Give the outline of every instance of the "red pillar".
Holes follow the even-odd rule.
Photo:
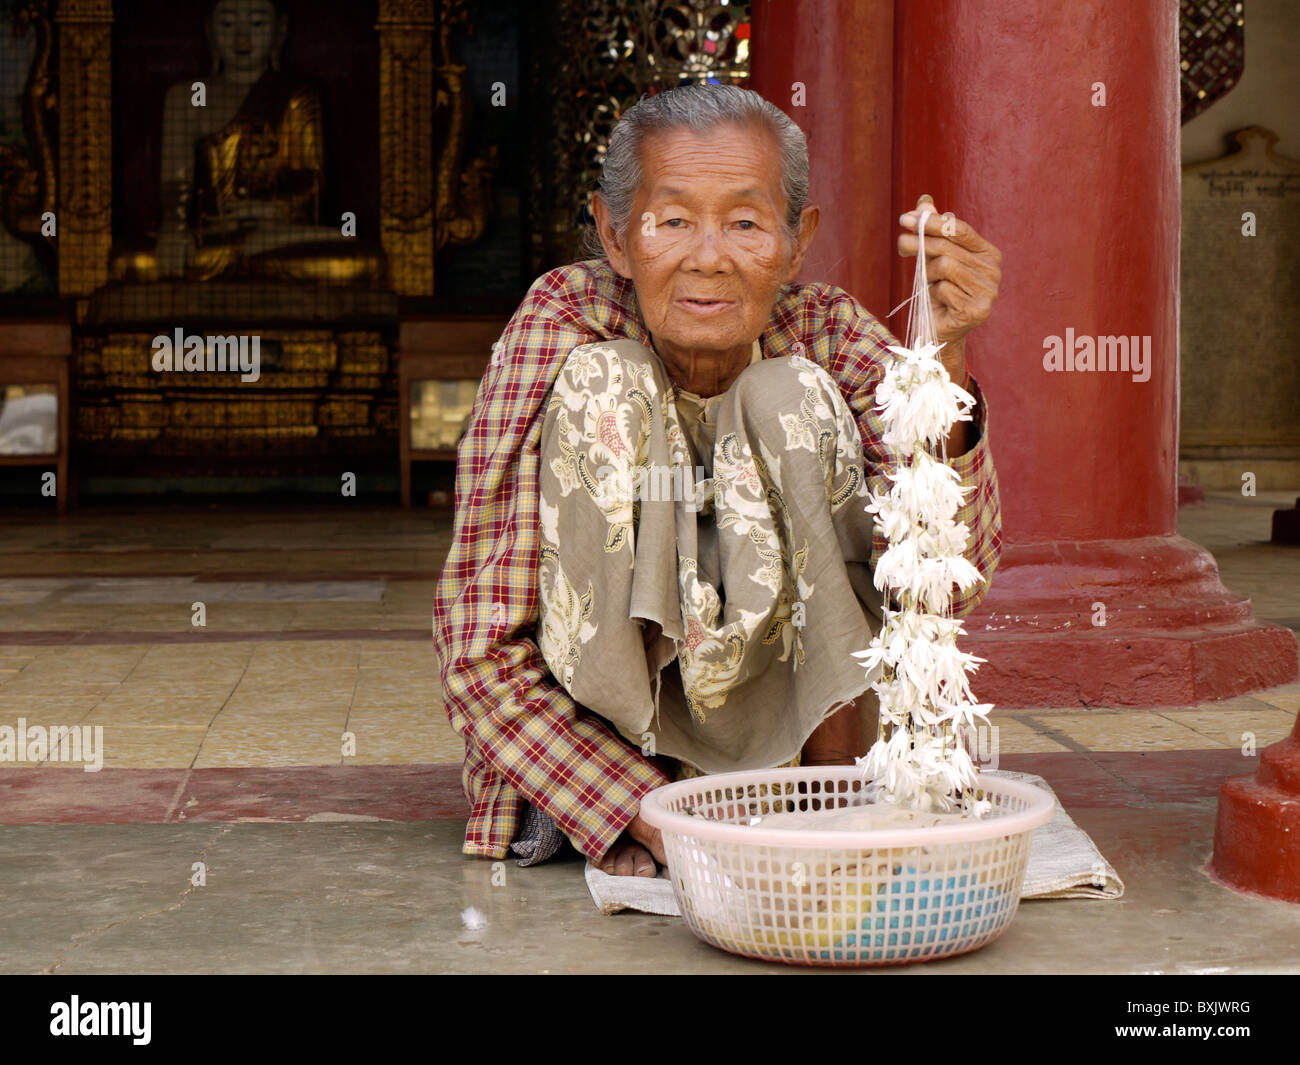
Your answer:
[[[1297,643],[1289,630],[1254,620],[1248,600],[1223,588],[1212,555],[1177,534],[1179,121],[1176,0],[1092,0],[1085,4],[1045,4],[1038,0],[936,0],[865,4],[754,0],[754,87],[792,114],[809,135],[814,185],[826,219],[807,274],[845,286],[879,315],[891,304],[882,290],[886,256],[893,264],[893,303],[907,295],[913,266],[894,259],[895,218],[928,191],[940,207],[965,217],[1004,252],[1004,278],[996,316],[970,338],[969,360],[989,400],[1004,518],[1004,556],[983,603],[967,620],[968,648],[988,659],[976,676],[976,695],[1004,707],[1064,705],[1189,705],[1296,679]],[[1300,902],[1300,722],[1291,738],[1262,752],[1258,774],[1224,784],[1216,828],[1213,872],[1233,887]],[[1046,370],[1047,338],[1150,337],[1149,379],[1134,381],[1134,373]],[[893,96],[892,182],[886,178],[882,105]],[[807,86],[807,111],[786,106],[795,81]],[[881,30],[893,21],[893,55],[886,60]]]
[[[1223,588],[1212,555],[1176,533],[1177,498],[1179,205],[1177,1],[1090,0],[1088,4],[1044,4],[1039,0],[931,0],[896,5],[894,215],[912,206],[922,191],[972,223],[1004,252],[1004,277],[995,316],[969,339],[969,361],[989,400],[1004,519],[1004,556],[984,602],[968,620],[968,649],[989,659],[976,676],[976,694],[1001,706],[1194,704],[1296,679],[1298,654],[1291,630],[1255,621],[1248,600]],[[1149,380],[1133,372],[1047,371],[1044,361],[1048,337],[1150,337]],[[899,261],[894,270],[895,302],[910,290],[912,264]]]
[[[892,152],[894,0],[752,0],[751,87],[787,113],[807,135],[810,158],[810,202],[822,205],[821,225],[801,274],[802,281],[824,281],[840,286],[879,316],[886,314],[898,211],[893,210],[889,161]]]
[[[815,198],[823,207],[823,225],[804,275],[839,283],[880,316],[908,293],[913,264],[895,256],[896,219],[923,192],[970,221],[1005,253],[1002,291],[994,317],[969,340],[969,361],[989,400],[1004,519],[1004,552],[991,589],[968,623],[968,648],[988,659],[976,678],[976,694],[1001,706],[1189,705],[1296,679],[1296,640],[1289,630],[1254,620],[1248,600],[1223,588],[1212,555],[1177,534],[1179,119],[1176,0],[1092,0],[1087,4],[1042,5],[1041,0],[927,0],[926,4],[824,0],[756,0],[753,9],[753,87],[790,113],[808,134]],[[1046,370],[1047,339],[1140,337],[1149,373]],[[892,154],[884,151],[886,98],[892,98]],[[805,86],[805,107],[791,104],[794,82]],[[893,269],[893,299],[881,289],[885,269]]]

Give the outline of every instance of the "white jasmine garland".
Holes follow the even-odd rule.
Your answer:
[[[889,545],[876,564],[874,586],[885,594],[882,628],[866,649],[854,653],[879,701],[881,732],[866,756],[857,760],[872,783],[869,792],[876,799],[928,811],[964,810],[977,817],[991,809],[989,801],[973,799],[979,774],[959,736],[986,722],[992,704],[976,703],[967,678],[984,659],[961,651],[955,642],[965,629],[951,613],[953,587],[965,591],[985,579],[965,556],[970,530],[955,517],[970,491],[946,462],[946,438],[956,420],[970,420],[975,397],[951,381],[939,358],[925,273],[924,228],[926,211],[917,223],[921,239],[906,347],[889,347],[893,357],[875,391],[876,406],[886,427],[883,442],[902,458],[887,475],[888,492],[872,492],[866,508]]]

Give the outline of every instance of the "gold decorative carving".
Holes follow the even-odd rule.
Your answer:
[[[381,0],[377,28],[380,38],[381,231],[394,291],[405,296],[431,296],[434,292],[434,252],[447,244],[468,244],[480,239],[491,212],[490,180],[499,162],[495,145],[466,161],[471,109],[466,66],[456,60],[451,41],[454,30],[470,28],[465,0],[430,0]],[[435,155],[433,134],[435,110],[445,110],[446,139]]]
[[[623,113],[647,92],[664,90],[686,82],[708,80],[745,85],[749,75],[749,42],[739,31],[750,19],[750,0],[721,3],[716,0],[554,0],[552,14],[540,25],[540,39],[533,41],[530,92],[567,102],[566,106],[536,110],[539,150],[530,159],[531,272],[535,275],[585,255],[584,229],[591,221],[587,205],[597,182],[612,128]]]
[[[433,172],[433,40],[434,18],[432,0],[381,0],[377,27],[380,43],[380,82],[379,93],[381,201],[381,240],[389,262],[390,280],[395,293],[405,296],[427,296],[433,294],[434,217]]]
[[[498,165],[497,147],[493,145],[469,161],[464,161],[470,126],[470,97],[467,85],[467,66],[456,61],[451,43],[451,35],[456,28],[469,28],[468,14],[464,0],[449,0],[443,3],[439,29],[438,80],[437,104],[448,111],[447,138],[439,153],[436,186],[437,212],[436,245],[439,249],[448,244],[471,244],[481,237],[491,212],[491,179]]]
[[[84,445],[127,443],[169,455],[196,456],[208,453],[215,441],[229,458],[279,454],[286,461],[303,452],[286,447],[286,441],[319,441],[317,449],[341,438],[387,446],[397,425],[389,345],[379,330],[287,329],[260,332],[264,359],[272,349],[278,352],[276,370],[265,369],[259,386],[238,383],[238,378],[216,383],[212,374],[160,374],[151,370],[152,334],[112,329],[102,336],[84,335],[76,339],[79,374],[83,383],[83,400],[76,408],[76,438]]]
[[[379,20],[381,29],[385,26],[396,28],[413,28],[427,31],[432,27],[435,17],[435,0],[379,0]]]
[[[112,0],[58,0],[56,22],[100,22],[111,24],[113,20],[112,9]]]
[[[64,296],[85,296],[107,280],[109,250],[111,245],[111,42],[112,0],[61,0],[55,16],[59,47],[59,156],[58,207],[59,293]]]

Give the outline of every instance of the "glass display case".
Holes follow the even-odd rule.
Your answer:
[[[0,385],[0,456],[56,456],[58,451],[58,390],[55,384],[31,384],[27,385]]]
[[[411,382],[410,415],[410,437],[412,449],[418,451],[449,451],[453,453],[468,423],[480,382],[478,378],[453,380],[419,380]]]

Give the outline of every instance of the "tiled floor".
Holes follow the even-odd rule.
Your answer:
[[[460,856],[456,835],[465,811],[458,775],[463,745],[446,720],[428,628],[436,574],[451,540],[449,511],[329,507],[270,510],[235,508],[85,510],[67,517],[7,515],[0,561],[0,725],[102,725],[101,771],[58,759],[0,764],[0,825],[0,849],[0,864],[43,847],[117,847],[123,839],[146,854],[182,855],[198,825],[210,825],[201,840],[270,855],[270,836],[212,836],[213,822],[278,822],[284,852],[326,870],[331,853],[302,821],[379,821],[394,862],[432,863],[437,883],[422,903],[445,918],[478,892],[491,864]],[[1229,968],[1300,968],[1300,942],[1266,935],[1274,921],[1294,927],[1300,908],[1235,895],[1204,878],[1217,792],[1224,777],[1253,771],[1257,751],[1289,733],[1300,710],[1300,683],[1211,704],[1148,709],[998,708],[987,752],[1003,767],[1041,773],[1116,866],[1130,890],[1119,902],[1028,904],[1012,935],[954,965],[970,970],[1175,971],[1230,954]],[[577,864],[510,871],[511,883],[582,933],[578,946],[510,953],[506,940],[473,939],[505,968],[580,968],[596,964],[586,943],[599,942],[635,968],[653,955],[668,969],[738,971],[764,967],[716,955],[673,922],[672,950],[645,951],[664,924],[661,918],[601,918],[585,899]],[[1258,617],[1300,628],[1300,550],[1267,544],[1271,508],[1294,502],[1289,493],[1245,500],[1224,496],[1181,512],[1181,533],[1215,551],[1225,584],[1252,597]],[[1202,911],[1218,905],[1258,930],[1258,947],[1180,953],[1139,915],[1164,912],[1191,893]],[[32,934],[0,933],[0,969],[42,969],[51,953],[41,942],[41,906],[28,898]],[[58,971],[88,971],[119,964],[163,972],[163,955],[108,949],[99,955],[91,940],[59,955]],[[492,968],[464,954],[414,951],[390,967]],[[261,956],[250,942],[244,952],[227,945],[228,968],[257,967]],[[113,873],[85,895],[120,892],[124,911],[136,906]],[[47,891],[40,873],[30,872],[0,890]],[[1113,938],[1121,952],[1105,960],[1094,955],[1096,939]],[[292,953],[269,968],[312,968],[312,959]],[[349,967],[346,951],[317,954],[321,966]],[[344,849],[373,839],[358,827]]]

